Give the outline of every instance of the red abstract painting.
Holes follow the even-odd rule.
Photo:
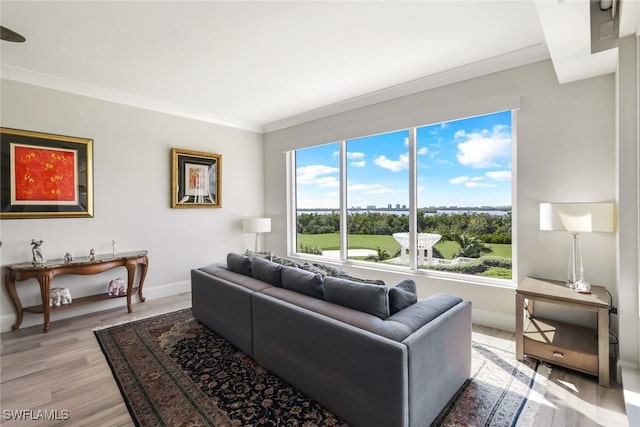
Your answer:
[[[59,204],[78,202],[77,186],[77,154],[75,150],[56,149],[15,144],[12,147],[14,161],[12,174],[13,186],[12,190],[14,202],[19,204],[33,202],[45,203],[52,202]]]

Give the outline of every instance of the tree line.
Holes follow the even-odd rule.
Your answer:
[[[511,211],[504,215],[495,215],[480,212],[446,213],[431,214],[424,209],[417,209],[417,227],[419,233],[434,233],[442,235],[443,240],[456,240],[462,235],[473,237],[487,243],[511,244]],[[349,213],[347,220],[347,234],[391,235],[400,232],[407,232],[409,228],[409,216],[375,212],[366,212],[364,213]],[[324,214],[312,213],[302,213],[297,215],[297,232],[303,234],[318,234],[337,233],[340,229],[340,217],[338,211]]]

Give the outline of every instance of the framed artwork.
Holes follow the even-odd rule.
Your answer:
[[[67,217],[93,217],[93,141],[90,139],[5,128],[0,128],[0,206],[0,219],[48,218]]]
[[[171,208],[221,208],[221,155],[181,149],[172,148],[172,189]]]

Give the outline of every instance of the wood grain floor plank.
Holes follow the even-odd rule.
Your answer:
[[[120,307],[105,311],[52,322],[50,332],[44,335],[39,325],[0,335],[0,405],[2,410],[69,410],[70,419],[63,423],[42,421],[27,424],[23,421],[1,420],[3,427],[32,425],[43,426],[133,426],[132,422],[117,385],[92,330],[93,328],[102,327],[190,307],[191,297],[190,292],[134,305],[134,312],[130,314]],[[553,366],[540,409],[535,415],[534,425],[555,426],[596,426],[627,427],[622,391],[619,384],[613,382],[611,388],[599,387],[597,378]],[[473,340],[515,353],[514,333],[473,324]]]

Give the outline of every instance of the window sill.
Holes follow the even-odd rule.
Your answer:
[[[403,266],[354,260],[349,260],[345,261],[337,258],[331,258],[306,254],[295,253],[288,255],[288,257],[302,262],[316,263],[320,263],[334,266],[339,268],[344,267],[352,268],[365,273],[367,278],[376,279],[375,273],[378,272],[397,274],[414,278],[425,278],[459,283],[477,286],[486,286],[510,289],[516,289],[516,284],[513,279],[502,279],[456,273],[452,273],[423,269],[413,269]]]

